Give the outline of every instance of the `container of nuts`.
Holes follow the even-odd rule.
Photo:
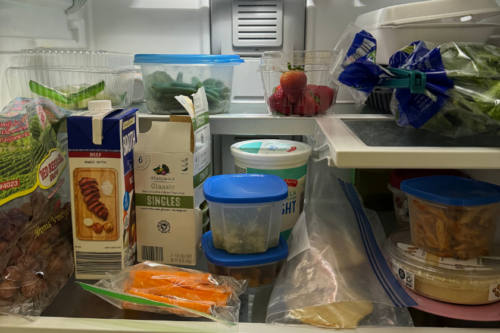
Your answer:
[[[269,249],[265,253],[245,254],[231,254],[224,250],[218,249],[214,246],[213,241],[212,232],[210,231],[203,235],[202,240],[202,246],[208,262],[208,273],[226,276],[230,276],[238,280],[246,279],[249,280],[249,288],[258,287],[268,285],[273,283],[277,274],[277,264],[288,256],[288,247],[284,238],[280,237],[278,245]]]

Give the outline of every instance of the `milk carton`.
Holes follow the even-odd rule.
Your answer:
[[[139,134],[139,141],[134,150],[134,157],[137,221],[138,261],[150,260],[167,264],[180,265],[195,265],[201,245],[202,217],[200,206],[205,200],[203,193],[203,183],[211,175],[210,131],[208,105],[204,89],[203,87],[194,95],[194,105],[188,97],[182,96],[175,97],[188,110],[189,116],[170,116],[170,122],[153,122],[149,132]]]
[[[133,151],[137,141],[138,123],[137,109],[111,109],[110,101],[90,101],[88,112],[82,112],[68,118],[68,139],[72,205],[73,234],[76,270],[76,278],[87,279],[96,279],[104,277],[106,272],[120,270],[134,264],[136,248],[134,196]]]

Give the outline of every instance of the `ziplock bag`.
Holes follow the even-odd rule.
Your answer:
[[[108,277],[92,285],[81,283],[82,288],[93,293],[119,308],[167,314],[173,314],[185,317],[203,317],[223,324],[228,327],[236,326],[238,322],[240,303],[238,296],[244,292],[248,283],[248,280],[237,280],[231,277],[219,276],[199,271],[160,264],[147,261],[130,267],[116,273],[107,273]]]
[[[389,68],[383,68],[375,63],[376,41],[369,33],[351,23],[335,48],[341,53],[334,69],[334,77],[341,83],[347,85],[358,105],[363,104],[375,86],[391,87],[395,88],[391,103],[391,111],[397,118],[398,126],[427,129],[448,136],[455,137],[468,136],[487,132],[498,133],[500,126],[500,107],[497,102],[500,95],[500,48],[482,43],[452,42],[437,46],[432,43],[421,41],[411,43],[394,54],[389,61]],[[412,80],[410,74],[423,76],[421,91],[417,93],[412,89],[420,83]],[[397,73],[398,69],[405,70]]]
[[[0,313],[21,316],[31,319],[39,315],[52,301],[74,271],[71,220],[71,208],[69,196],[69,176],[67,161],[66,133],[58,133],[67,115],[55,106],[52,102],[42,98],[33,99],[15,98],[0,114],[0,273]]]
[[[364,210],[353,186],[338,179],[328,171],[322,171],[316,174],[313,184],[314,192],[310,193],[309,201],[293,230],[289,257],[279,274],[269,303],[266,322],[273,324],[298,325],[305,324],[329,328],[353,328],[357,326],[414,326],[406,307],[418,305],[405,292],[394,277],[381,252],[377,240],[381,244],[385,237],[383,230],[374,212]]]

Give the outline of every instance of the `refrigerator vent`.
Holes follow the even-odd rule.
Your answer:
[[[283,25],[283,0],[233,0],[232,7],[232,27],[233,45],[237,47],[278,47],[282,45]]]

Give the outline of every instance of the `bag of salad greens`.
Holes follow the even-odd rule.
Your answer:
[[[426,74],[425,94],[412,94],[409,89],[394,89],[391,105],[391,110],[396,117],[399,126],[430,130],[447,136],[456,137],[468,136],[483,133],[500,133],[500,48],[482,43],[462,42],[450,42],[437,46],[428,42],[418,41],[410,44],[395,53],[389,61],[389,67],[418,71]],[[334,71],[339,82],[349,87],[358,104],[364,103],[374,87],[389,79],[396,78],[393,74],[375,62],[376,40],[367,32],[351,24],[336,48],[343,53]]]

